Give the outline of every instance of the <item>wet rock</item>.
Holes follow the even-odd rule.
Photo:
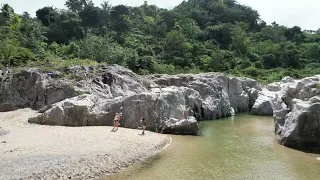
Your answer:
[[[282,81],[279,85],[281,88],[279,95],[282,95],[276,97],[274,102],[276,102],[279,104],[274,106],[275,131],[279,136],[279,143],[286,146],[298,149],[310,151],[319,151],[320,149],[320,91],[317,87],[317,84],[320,83],[320,76],[318,75],[312,77],[308,77],[300,80],[296,80]]]
[[[261,91],[254,105],[251,110],[251,114],[255,115],[268,116],[272,116],[273,114],[274,105],[273,102],[272,102],[275,95],[276,94],[270,93],[268,93],[264,91]]]
[[[320,103],[308,103],[300,101],[297,101],[292,112],[286,117],[284,126],[279,139],[279,143],[289,147],[300,149],[309,150],[320,150],[320,121]]]
[[[195,118],[194,117],[190,117],[187,121],[187,119],[183,119],[179,120],[174,118],[170,118],[168,122],[167,120],[165,123],[165,125],[162,130],[162,133],[168,134],[172,134],[189,135],[199,135],[199,127],[197,122]]]

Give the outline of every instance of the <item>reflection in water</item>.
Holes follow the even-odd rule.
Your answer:
[[[263,117],[244,115],[237,115],[237,116],[219,120],[200,122],[201,136],[172,136],[173,141],[170,147],[166,150],[155,157],[143,163],[138,164],[118,174],[104,178],[104,180],[116,179],[141,180],[185,180],[216,179],[258,179],[305,180],[320,179],[320,161],[316,160],[319,155],[306,153],[287,148],[278,144],[274,132],[273,121],[271,117]]]

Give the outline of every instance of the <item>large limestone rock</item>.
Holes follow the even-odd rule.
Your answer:
[[[190,117],[189,119],[180,120],[180,122],[178,119],[170,118],[169,121],[166,121],[162,131],[162,133],[171,134],[191,135],[199,135],[199,128],[197,122],[197,121],[194,117]]]
[[[249,96],[249,110],[250,112],[255,103],[258,98],[259,94],[259,93],[262,89],[261,87],[255,80],[247,78],[242,78],[242,85],[244,89],[244,90]]]
[[[277,82],[269,84],[263,88],[262,89],[262,90],[258,92],[258,96],[250,112],[253,115],[272,116],[279,111],[283,112],[288,108],[286,104],[282,101],[282,97],[285,96],[289,87],[297,83],[298,81],[293,79],[289,77],[285,77],[279,82]]]
[[[186,101],[185,94],[186,88],[168,87],[169,88],[158,89],[154,89],[150,92],[146,92],[127,97],[117,100],[104,102],[93,95],[84,95],[70,99],[67,99],[54,105],[39,116],[29,119],[29,122],[34,123],[55,125],[76,126],[99,125],[112,125],[115,113],[121,111],[123,114],[120,122],[121,126],[129,128],[138,128],[140,125],[140,117],[146,117],[148,124],[148,129],[156,132],[178,134],[182,134],[197,135],[199,132],[197,121],[192,117],[188,120],[184,120],[184,113]]]
[[[0,91],[0,112],[15,110],[15,109],[20,108],[30,107],[34,109],[38,109],[46,105],[55,103],[70,97],[75,96],[75,91],[72,86],[71,82],[65,79],[54,80],[50,75],[50,74],[37,69],[30,69],[28,70],[23,70],[18,73],[14,74],[10,71],[6,71],[1,78]]]
[[[201,119],[214,119],[229,116],[231,107],[235,109],[236,112],[247,112],[253,106],[253,102],[256,100],[258,92],[262,89],[255,80],[247,78],[237,78],[217,73],[205,73],[207,74],[189,75],[178,75],[174,76],[162,75],[154,75],[150,77],[156,84],[163,87],[170,86],[187,87],[193,90],[196,90],[197,92],[205,102],[206,107],[201,107],[205,110],[219,109],[218,110],[215,115],[208,115],[204,114],[208,111],[203,112],[197,107],[194,111],[202,115]],[[218,105],[214,102],[221,99],[222,103],[221,106],[216,106]]]
[[[293,101],[293,111],[289,113],[285,119],[285,123],[283,126],[280,134],[279,143],[289,147],[314,151],[320,151],[320,101],[317,103],[313,103],[309,101],[307,102],[295,99]]]
[[[93,95],[81,95],[76,97],[59,102],[51,106],[51,109],[50,109],[46,111],[42,114],[37,117],[31,118],[29,120],[30,123],[46,124],[51,125],[75,126],[87,126],[88,124],[88,115],[94,105],[97,101],[98,97]]]
[[[275,133],[277,134],[281,134],[285,121],[286,116],[290,111],[284,103],[283,104],[282,102],[281,107],[276,108],[273,113],[275,128]]]
[[[273,100],[274,101],[276,94],[272,92],[266,91],[260,91],[258,97],[251,110],[251,114],[255,115],[268,116],[272,116],[273,114],[274,104]]]
[[[320,151],[320,91],[319,87],[320,81],[320,75],[311,77],[305,78],[301,80],[295,81],[288,86],[283,91],[284,98],[281,100],[277,100],[282,102],[281,106],[276,106],[274,111],[275,123],[275,131],[279,136],[279,143],[289,147],[300,149],[315,151]]]
[[[289,77],[285,77],[279,82],[273,83],[266,86],[259,93],[259,95],[251,111],[251,114],[258,115],[274,115],[275,133],[279,135],[279,143],[286,146],[300,149],[316,151],[320,150],[320,137],[319,139],[320,129],[319,123],[320,118],[319,114],[320,108],[319,104],[320,102],[320,91],[319,87],[320,81],[320,75],[309,77],[299,80],[295,80]]]
[[[156,132],[178,134],[188,134],[195,135],[199,133],[198,120],[212,120],[232,115],[236,112],[247,112],[253,105],[261,88],[256,81],[246,78],[237,78],[216,73],[210,73],[194,75],[187,75],[183,74],[174,76],[164,75],[140,76],[127,69],[117,65],[108,66],[104,65],[94,66],[77,66],[65,69],[63,73],[57,72],[45,72],[35,69],[22,71],[16,74],[7,75],[7,79],[2,82],[0,96],[0,107],[10,109],[24,107],[31,107],[43,114],[28,120],[32,123],[71,126],[87,126],[112,125],[115,113],[122,112],[122,117],[120,123],[122,127],[136,128],[140,126],[139,118],[144,117],[148,120],[148,129]],[[190,119],[186,120],[184,116],[187,105],[190,109]],[[14,87],[19,82],[20,86]]]

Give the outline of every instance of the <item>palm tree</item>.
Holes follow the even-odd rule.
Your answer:
[[[102,3],[101,4],[102,9],[106,12],[109,12],[111,8],[111,5],[109,4],[110,3],[105,1]]]
[[[7,19],[13,18],[12,17],[14,13],[14,11],[12,7],[7,4],[4,4],[1,9],[1,12],[3,16]]]

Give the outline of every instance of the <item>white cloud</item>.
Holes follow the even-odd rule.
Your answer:
[[[261,18],[270,24],[271,22],[275,21],[279,24],[284,25],[291,27],[297,25],[305,29],[316,29],[320,28],[320,0],[238,0],[239,3],[248,5],[259,11]],[[21,13],[25,11],[29,12],[31,15],[35,15],[36,10],[45,6],[53,6],[59,8],[64,8],[65,0],[1,0],[0,3],[7,3],[13,7],[17,13]],[[147,4],[155,4],[160,7],[164,7],[169,8],[177,5],[183,0],[149,0]],[[143,4],[144,0],[108,0],[113,5],[121,4],[134,5],[139,5]],[[103,0],[92,0],[97,5],[103,2]]]

